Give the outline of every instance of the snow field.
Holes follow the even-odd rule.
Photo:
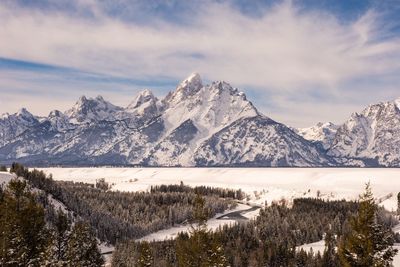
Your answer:
[[[258,204],[269,203],[283,199],[289,201],[297,197],[319,197],[327,199],[357,199],[359,194],[363,191],[366,182],[370,181],[375,197],[384,200],[381,204],[390,211],[395,210],[397,206],[397,194],[400,190],[400,169],[372,168],[41,168],[45,173],[53,175],[53,179],[92,183],[95,183],[96,179],[103,178],[108,182],[113,185],[112,189],[122,191],[146,191],[153,185],[168,184],[179,184],[182,180],[186,185],[195,186],[201,185],[226,188],[239,189],[250,195],[248,202]]]

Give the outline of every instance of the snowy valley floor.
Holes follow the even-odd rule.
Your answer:
[[[96,179],[103,178],[113,185],[112,190],[131,191],[148,190],[151,185],[170,184],[177,184],[182,181],[189,186],[207,185],[217,187],[240,189],[251,195],[250,203],[263,205],[265,202],[278,201],[282,199],[290,200],[297,197],[321,197],[327,199],[357,199],[359,194],[363,191],[366,182],[370,181],[375,196],[388,211],[397,209],[397,194],[400,190],[400,169],[366,168],[41,168],[45,173],[52,174],[55,180],[66,180],[91,183],[95,183]]]

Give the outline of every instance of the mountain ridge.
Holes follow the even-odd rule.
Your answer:
[[[71,108],[64,112],[56,110],[50,112],[47,117],[36,117],[24,109],[14,114],[5,114],[0,117],[0,163],[8,164],[14,161],[19,161],[25,164],[40,166],[54,165],[75,166],[112,165],[165,166],[246,166],[269,167],[312,167],[345,166],[399,166],[400,142],[400,126],[396,127],[400,121],[400,98],[394,101],[371,105],[359,114],[355,112],[344,124],[320,123],[310,128],[294,129],[276,121],[259,112],[243,92],[224,81],[217,81],[204,85],[199,74],[193,73],[163,98],[159,99],[148,89],[140,91],[126,107],[115,106],[100,96],[93,98],[82,96]],[[378,141],[389,134],[393,136],[384,138],[384,142]]]

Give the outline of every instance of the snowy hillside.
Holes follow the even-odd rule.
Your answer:
[[[252,166],[319,166],[323,165],[327,166],[331,164],[329,159],[322,153],[310,142],[305,140],[283,124],[278,123],[264,116],[260,115],[255,117],[239,119],[232,124],[213,135],[210,139],[203,143],[200,148],[196,151],[195,158],[197,165],[205,165],[210,166],[217,165]]]
[[[324,123],[320,122],[315,125],[311,127],[306,128],[302,128],[296,129],[296,132],[300,135],[307,140],[313,141],[316,142],[320,142],[322,146],[326,149],[330,147],[334,138],[335,138],[336,132],[339,126],[336,125],[330,122]]]
[[[338,129],[336,135],[328,152],[329,155],[337,157],[346,157],[362,159],[369,163],[370,165],[399,166],[400,162],[400,111],[399,98],[395,101],[375,104],[369,106],[360,113],[353,113],[349,119],[342,125]]]

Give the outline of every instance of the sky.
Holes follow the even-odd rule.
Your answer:
[[[354,112],[359,112],[369,104],[400,98],[400,0],[272,0],[258,1],[234,0],[204,1],[157,0],[1,0],[0,8],[0,113],[13,113],[24,107],[34,114],[43,116],[55,109],[64,111],[70,108],[82,94],[92,98],[99,95],[116,105],[127,106],[139,91],[146,88],[150,89],[159,97],[163,97],[194,71],[199,73],[206,84],[216,80],[224,80],[243,91],[261,112],[274,119],[294,127],[305,127],[328,121],[341,124]]]

